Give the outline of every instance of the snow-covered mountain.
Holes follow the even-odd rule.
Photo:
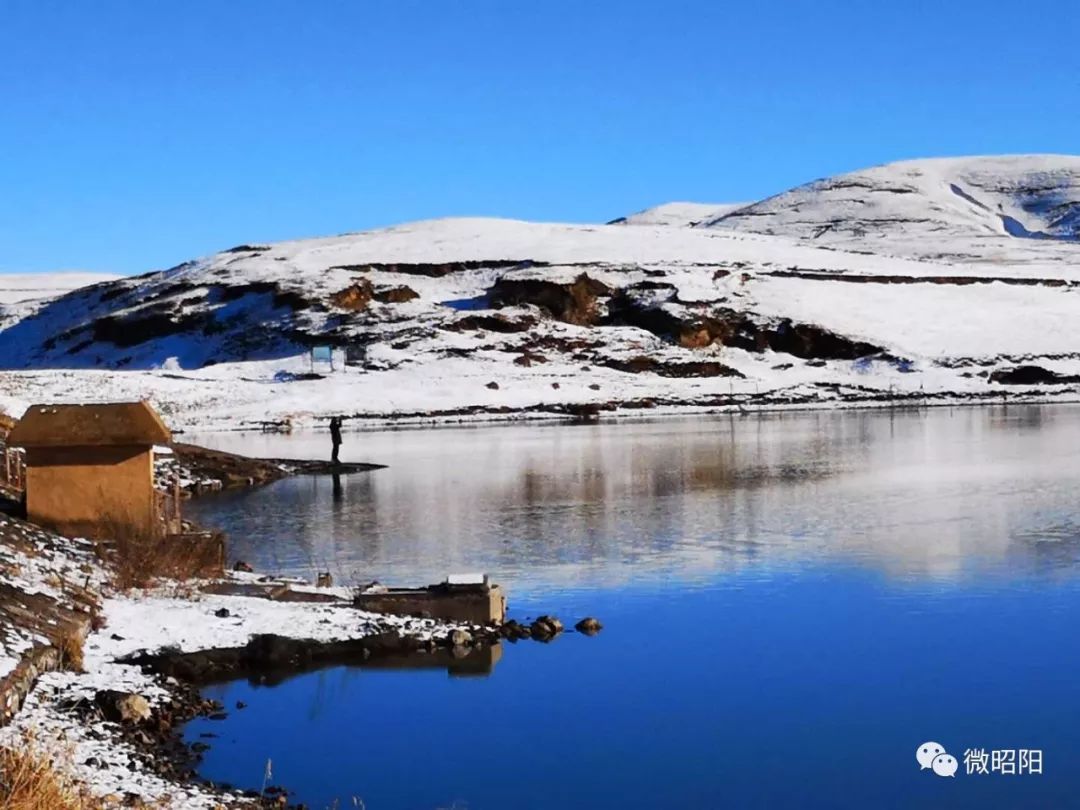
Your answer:
[[[0,330],[0,406],[16,410],[33,399],[152,397],[179,425],[231,425],[310,420],[332,412],[375,419],[680,410],[924,399],[933,401],[1024,395],[1074,397],[1080,382],[1080,241],[1076,240],[1080,192],[1080,158],[1017,157],[905,162],[817,182],[747,207],[665,205],[608,225],[571,225],[488,219],[444,219],[319,239],[237,247],[157,273],[96,284],[47,302]],[[307,351],[314,346],[333,347],[336,367],[312,363]]]

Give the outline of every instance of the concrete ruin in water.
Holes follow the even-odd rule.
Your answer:
[[[375,584],[360,591],[354,598],[354,603],[360,608],[373,612],[420,616],[452,621],[465,621],[479,623],[504,623],[506,616],[506,598],[499,585],[491,583],[489,576],[482,574],[450,575],[445,582],[418,588],[389,588]]]

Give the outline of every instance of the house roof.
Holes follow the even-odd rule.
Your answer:
[[[12,430],[7,440],[9,445],[27,448],[42,447],[105,446],[137,446],[167,443],[171,441],[171,434],[154,409],[146,402],[99,404],[37,404],[30,407]]]

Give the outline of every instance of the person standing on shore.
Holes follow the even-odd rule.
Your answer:
[[[329,426],[330,430],[333,449],[332,450],[332,464],[337,465],[339,462],[339,449],[342,442],[341,432],[342,420],[338,415],[330,418]]]

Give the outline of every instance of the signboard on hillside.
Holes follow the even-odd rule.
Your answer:
[[[317,365],[332,372],[335,370],[334,365],[333,348],[328,345],[324,346],[313,346],[310,351],[311,370],[314,374]]]

